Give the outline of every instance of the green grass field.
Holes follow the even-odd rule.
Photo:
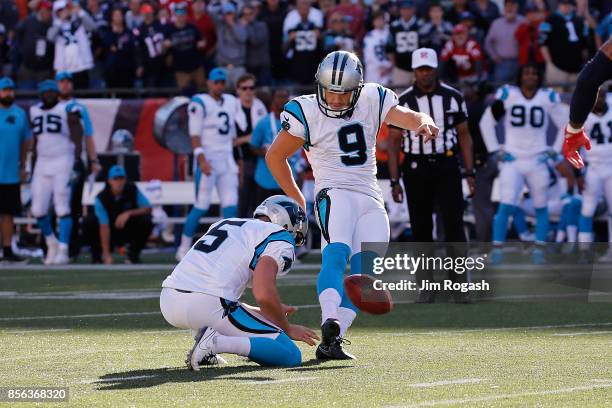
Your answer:
[[[361,315],[349,333],[349,350],[359,358],[355,361],[318,363],[314,358],[314,349],[301,344],[304,366],[290,369],[266,369],[237,356],[228,356],[229,365],[191,373],[184,368],[185,353],[193,343],[188,332],[168,326],[159,312],[157,297],[161,281],[171,271],[171,267],[134,267],[49,269],[41,266],[0,270],[0,386],[69,386],[70,401],[55,406],[212,406],[255,406],[316,407],[457,406],[484,407],[495,406],[598,407],[612,406],[612,309],[609,302],[477,303],[469,305],[440,304],[426,305],[398,303],[392,313],[379,317]],[[316,304],[315,279],[319,260],[315,256],[279,283],[284,302],[301,306],[293,321],[315,328],[319,325],[319,310]]]

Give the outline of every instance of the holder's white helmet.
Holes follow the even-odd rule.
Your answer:
[[[267,216],[271,222],[285,228],[294,238],[296,246],[301,246],[305,243],[306,235],[308,228],[308,222],[304,211],[294,199],[284,195],[274,195],[263,201],[254,211],[254,217],[261,216]]]

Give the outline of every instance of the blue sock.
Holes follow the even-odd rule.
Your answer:
[[[44,215],[44,216],[37,218],[37,222],[40,229],[44,237],[48,236],[53,235],[53,230],[51,226],[51,220],[49,215]]]
[[[500,243],[506,241],[507,232],[508,220],[510,216],[514,211],[514,206],[507,204],[500,203],[497,212],[494,218],[493,227],[493,241]]]
[[[376,253],[372,251],[363,251],[353,255],[350,260],[350,270],[349,275],[364,274],[373,275],[373,268],[374,258],[379,257]],[[357,313],[359,312],[359,309],[353,304],[345,293],[343,293],[340,305],[342,307],[350,309]]]
[[[528,229],[526,221],[525,213],[522,208],[518,207],[519,206],[514,206],[513,218],[513,222],[518,234],[521,234],[528,231]]]
[[[193,236],[197,230],[199,223],[200,218],[206,214],[207,210],[193,207],[189,213],[186,219],[183,234],[188,237],[193,237]]]
[[[59,218],[59,242],[69,245],[72,228],[73,222],[71,215],[66,215]]]
[[[546,242],[548,234],[549,227],[549,223],[548,208],[544,207],[545,208],[539,208],[535,209],[536,217],[536,232],[535,230],[536,238],[536,242]]]
[[[592,233],[593,231],[593,217],[586,217],[580,214],[578,224],[578,229],[580,233]]]
[[[248,357],[253,361],[264,366],[272,366],[293,367],[301,365],[301,353],[299,349],[295,344],[285,333],[281,333],[276,339],[272,339],[263,337],[250,337],[249,339],[251,348]]]
[[[222,209],[222,214],[223,218],[235,218],[237,215],[237,206],[227,206]]]
[[[582,207],[582,201],[579,199],[574,197],[571,201],[568,208],[567,221],[567,225],[572,226],[577,226],[580,215],[581,205]]]
[[[345,269],[348,262],[351,251],[348,245],[341,243],[329,243],[322,252],[322,263],[321,270],[317,279],[317,294],[320,295],[325,289],[334,288],[342,298],[343,292],[343,281]]]

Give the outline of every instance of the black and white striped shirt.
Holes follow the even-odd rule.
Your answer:
[[[430,93],[424,93],[413,85],[399,96],[399,104],[415,111],[429,114],[441,131],[436,139],[424,145],[422,136],[416,137],[413,132],[408,131],[404,132],[403,145],[403,152],[418,155],[441,154],[448,154],[455,149],[457,142],[457,135],[456,126],[467,120],[467,110],[463,95],[460,91],[440,81],[434,91]]]

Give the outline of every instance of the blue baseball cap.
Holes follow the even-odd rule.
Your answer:
[[[40,83],[38,87],[38,93],[41,94],[50,91],[58,92],[59,94],[59,89],[57,84],[56,81],[52,80],[45,80]]]
[[[108,173],[108,179],[112,179],[120,177],[126,177],[126,173],[124,167],[120,165],[115,165],[110,168],[110,169]]]
[[[223,14],[230,13],[236,13],[236,7],[233,3],[229,2],[221,4],[223,5],[221,9]]]
[[[61,71],[56,74],[55,81],[59,81],[58,82],[66,79],[71,80],[73,80],[73,77],[71,73],[66,71]]]
[[[15,84],[13,80],[11,78],[7,77],[4,77],[0,79],[0,90],[9,89],[13,89],[15,88]]]
[[[415,6],[414,2],[411,0],[402,0],[399,5],[401,9],[402,8],[414,8]]]
[[[216,67],[209,72],[208,79],[212,81],[227,81],[227,72],[224,68]]]

